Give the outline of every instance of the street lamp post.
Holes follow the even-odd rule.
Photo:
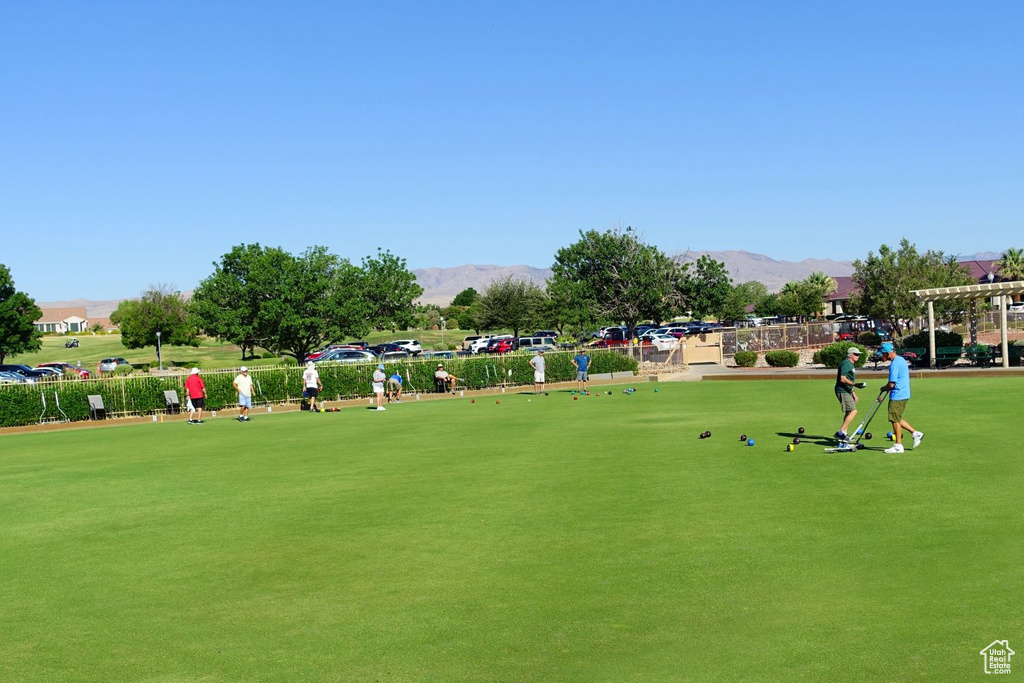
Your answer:
[[[441,342],[444,346],[444,334],[446,323],[444,316],[440,316],[441,338]]]
[[[157,341],[157,351],[159,366],[161,373],[163,369],[162,366],[161,339],[161,331],[158,330],[156,333]]]

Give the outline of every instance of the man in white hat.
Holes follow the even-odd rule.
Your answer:
[[[304,393],[309,400],[310,408],[310,412],[316,412],[317,408],[316,401],[319,394],[322,390],[322,384],[317,371],[313,362],[309,360],[303,373]]]
[[[233,386],[238,393],[239,399],[240,413],[237,419],[241,422],[246,422],[250,419],[248,414],[252,404],[252,379],[248,374],[247,367],[243,366],[240,369],[240,374],[236,376],[233,382]]]
[[[372,376],[372,390],[376,399],[376,411],[383,411],[387,409],[383,406],[384,390],[384,384],[386,377],[383,363],[378,365]]]
[[[841,363],[838,369],[835,387],[835,394],[844,413],[844,418],[841,428],[833,435],[841,443],[849,442],[850,438],[847,431],[857,413],[856,407],[858,400],[855,388],[859,386],[855,379],[856,364],[861,355],[861,350],[855,346],[851,346],[848,350],[847,356]]]
[[[193,367],[188,378],[186,379],[185,384],[187,400],[189,408],[188,424],[203,424],[202,415],[207,395],[205,384],[200,375],[198,367]],[[193,413],[196,413],[196,419],[193,419]]]

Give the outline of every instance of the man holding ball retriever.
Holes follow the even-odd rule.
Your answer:
[[[912,434],[914,448],[918,447],[925,434],[914,429],[903,416],[907,403],[911,397],[909,367],[906,360],[896,353],[894,346],[891,342],[884,342],[880,349],[882,356],[890,361],[888,383],[883,387],[877,402],[883,402],[885,392],[889,392],[888,418],[892,426],[894,445],[883,452],[891,454],[897,454],[905,452],[902,442],[903,430],[909,430]]]
[[[838,369],[835,387],[835,394],[844,413],[844,417],[841,427],[833,436],[842,444],[850,441],[847,431],[857,413],[858,397],[854,389],[865,385],[856,382],[856,363],[859,359],[861,352],[857,346],[850,346],[847,356],[841,363]]]

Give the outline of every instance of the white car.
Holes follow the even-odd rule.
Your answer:
[[[404,340],[396,340],[389,343],[391,343],[401,347],[413,355],[417,355],[422,352],[422,346],[418,340],[410,339]]]
[[[659,351],[667,351],[678,347],[679,343],[679,339],[671,334],[654,334],[649,337],[651,345],[655,347]]]
[[[469,347],[469,351],[473,354],[477,354],[481,352],[486,347],[490,340],[490,336],[482,336],[472,342]]]

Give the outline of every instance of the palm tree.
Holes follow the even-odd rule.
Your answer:
[[[1011,281],[1024,280],[1024,249],[1011,247],[1002,254],[1001,259],[996,262],[995,265],[1001,277]],[[1013,298],[1015,302],[1020,302],[1020,296],[1016,294]]]

